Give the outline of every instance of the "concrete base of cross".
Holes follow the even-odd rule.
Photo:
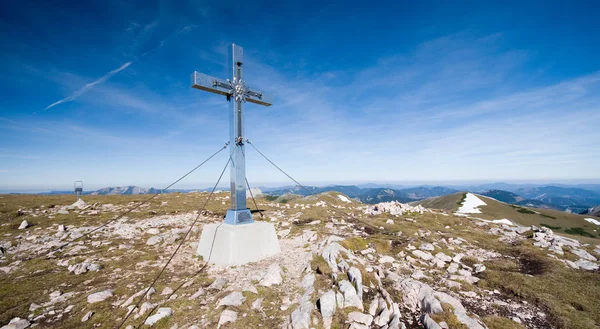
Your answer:
[[[274,225],[266,222],[254,222],[249,224],[237,225],[232,225],[224,223],[214,224],[209,224],[204,226],[196,254],[201,256],[208,262],[220,266],[240,265],[261,260],[279,253],[280,248]]]

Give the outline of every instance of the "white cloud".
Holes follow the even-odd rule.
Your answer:
[[[85,85],[81,88],[74,92],[69,96],[62,99],[47,106],[43,111],[47,110],[51,108],[60,104],[72,101],[89,91],[94,87],[105,82],[114,75],[124,70],[132,64],[132,62],[126,62],[118,68],[109,72],[100,78],[92,82]],[[34,114],[40,112],[40,111],[32,113]]]

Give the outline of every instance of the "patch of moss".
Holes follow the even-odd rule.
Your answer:
[[[358,237],[352,237],[339,242],[344,248],[354,251],[356,251],[363,250],[368,248],[368,241],[362,238]]]
[[[525,208],[521,208],[517,210],[519,213],[528,214],[536,214],[535,212]]]
[[[539,224],[543,227],[546,227],[551,229],[554,230],[558,230],[562,228],[559,226],[554,226],[547,224],[541,223],[543,224]]]
[[[314,254],[311,263],[311,267],[316,273],[329,276],[330,274],[331,276],[332,271],[328,264],[327,263],[321,255],[318,255]]]
[[[575,227],[577,228],[573,228],[565,229],[564,231],[569,234],[576,235],[584,236],[588,237],[595,238],[596,236],[588,232],[584,229],[580,227]]]
[[[516,322],[510,319],[498,316],[491,315],[489,316],[485,316],[482,318],[483,322],[487,325],[489,329],[526,329],[523,325]]]

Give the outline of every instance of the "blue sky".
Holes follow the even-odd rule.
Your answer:
[[[46,1],[6,3],[0,15],[1,60],[0,137],[0,190],[71,188],[74,180],[83,180],[87,188],[122,185],[162,187],[188,171],[223,145],[228,139],[228,106],[224,98],[189,88],[189,75],[195,70],[226,79],[227,46],[234,42],[245,49],[245,75],[248,85],[273,93],[276,104],[268,108],[250,104],[245,107],[246,135],[265,154],[299,180],[308,184],[321,183],[546,180],[600,180],[600,41],[599,4],[592,2],[478,2],[359,3],[339,2],[323,3],[198,1],[187,2],[149,1],[50,4]],[[255,185],[288,181],[252,150],[248,151],[248,179]],[[225,152],[177,187],[205,187],[215,180],[227,159]]]

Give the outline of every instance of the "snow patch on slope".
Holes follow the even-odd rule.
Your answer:
[[[462,214],[477,213],[481,213],[481,211],[476,207],[487,205],[487,204],[480,199],[478,197],[471,193],[467,193],[464,201],[460,208],[456,212]]]
[[[342,201],[347,203],[351,203],[351,202],[346,196],[339,194],[338,193],[338,198]]]
[[[593,224],[598,225],[600,226],[600,221],[597,220],[592,218],[585,218],[584,220],[588,222]]]
[[[508,219],[504,218],[504,219],[494,220],[490,221],[493,223],[498,224],[504,224],[514,226],[515,224]]]

